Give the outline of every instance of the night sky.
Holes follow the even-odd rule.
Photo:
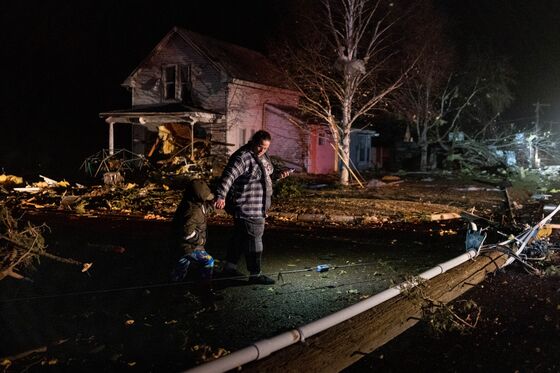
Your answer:
[[[3,2],[0,23],[0,38],[3,49],[3,74],[1,116],[2,125],[0,167],[4,167],[6,172],[29,176],[41,173],[51,177],[71,179],[80,174],[79,168],[84,158],[107,146],[106,126],[98,116],[99,112],[130,107],[130,95],[120,84],[171,28],[175,25],[264,52],[267,39],[276,31],[276,26],[281,19],[279,0],[223,1],[207,0],[110,2],[94,1],[35,1]],[[539,100],[552,106],[544,109],[543,118],[549,121],[560,120],[560,44],[556,41],[560,34],[560,1],[482,0],[443,0],[459,41],[470,39],[492,44],[496,50],[511,57],[511,63],[517,71],[515,93],[518,99],[503,119],[531,118],[534,114],[533,103]]]
[[[560,122],[560,2],[553,0],[524,1],[520,0],[442,0],[456,29],[458,40],[473,40],[478,43],[491,45],[495,51],[509,57],[511,64],[516,72],[515,78],[516,84],[513,89],[516,100],[502,119],[514,120],[529,116],[534,116],[534,103],[539,102],[552,105],[543,109],[542,116],[544,121]]]

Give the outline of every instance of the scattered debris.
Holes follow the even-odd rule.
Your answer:
[[[536,193],[531,196],[532,199],[540,201],[545,201],[549,199],[549,198],[553,196],[550,194],[546,194]]]
[[[18,176],[2,174],[0,174],[0,184],[5,185],[18,185],[23,184],[23,178]]]
[[[553,245],[550,240],[552,229],[548,224],[557,212],[560,211],[560,204],[549,214],[538,223],[532,226],[526,226],[523,232],[516,236],[510,235],[506,235],[498,231],[498,233],[508,237],[505,241],[495,244],[490,244],[481,246],[478,252],[497,250],[508,254],[509,258],[505,265],[509,264],[514,261],[520,263],[528,272],[542,276],[543,271],[532,264],[536,261],[542,262],[550,258],[551,249]]]
[[[487,188],[471,186],[467,186],[469,187],[458,188],[454,188],[457,190],[460,191],[468,192],[485,191],[498,192],[502,190],[498,188]]]
[[[466,334],[473,330],[477,325],[482,311],[478,304],[472,300],[463,300],[455,302],[451,304],[447,304],[429,299],[426,299],[426,304],[422,307],[423,315],[423,319],[427,321],[431,329],[436,335],[440,335],[451,332],[458,332],[461,334]]]
[[[80,168],[84,170],[89,176],[96,177],[100,174],[103,174],[109,172],[121,172],[139,170],[147,166],[147,162],[144,156],[136,154],[125,149],[121,149],[111,152],[107,149],[103,149],[97,153],[85,159]]]
[[[71,195],[69,196],[63,196],[61,199],[59,209],[64,210],[73,210],[73,206],[74,208],[81,200],[82,202],[82,196]]]
[[[382,180],[373,179],[368,182],[366,186],[368,188],[376,188],[388,186],[392,186],[404,182],[404,180],[402,180],[384,181],[384,180],[389,177],[386,176],[382,178]],[[391,180],[393,179],[388,179]]]
[[[105,172],[103,175],[103,183],[106,185],[110,185],[114,186],[122,184],[124,182],[124,178],[119,171],[113,171],[111,172]]]
[[[49,187],[56,187],[58,184],[58,182],[54,180],[41,175],[38,176],[41,177],[47,185]]]
[[[31,355],[41,353],[46,353],[47,351],[47,346],[43,346],[38,348],[37,348],[23,352],[13,356],[10,356],[2,358],[1,361],[2,361],[0,365],[6,368],[10,367],[12,363],[18,360],[23,359]]]
[[[206,362],[217,359],[230,353],[229,351],[223,348],[212,348],[211,346],[204,344],[200,345],[195,345],[191,347],[190,352],[194,355],[196,360],[198,364]]]
[[[386,182],[393,182],[402,181],[400,177],[399,176],[391,175],[386,175],[381,178],[381,181]]]
[[[24,279],[25,277],[19,273],[22,269],[33,268],[33,264],[39,255],[46,253],[46,247],[42,232],[47,226],[34,227],[30,224],[24,229],[18,229],[17,221],[13,218],[9,210],[4,206],[0,206],[0,251],[2,260],[0,263],[0,281],[6,277],[12,277],[18,279]]]
[[[40,192],[43,188],[37,187],[32,187],[29,186],[25,187],[21,187],[13,188],[14,191],[21,192],[36,193]]]
[[[434,214],[431,214],[429,218],[430,221],[435,221],[446,220],[457,219],[461,218],[461,215],[456,213],[438,213]]]

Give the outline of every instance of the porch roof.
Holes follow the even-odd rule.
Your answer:
[[[224,115],[204,109],[190,106],[179,103],[168,103],[170,104],[136,106],[131,108],[102,112],[98,115],[107,122],[112,123],[127,123],[144,125],[149,128],[154,129],[158,126],[165,123],[185,123],[189,124],[198,123],[213,123],[222,119]]]

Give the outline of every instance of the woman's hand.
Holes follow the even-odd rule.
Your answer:
[[[295,169],[287,169],[289,170],[285,170],[280,173],[279,178],[281,179],[285,178],[295,171]]]

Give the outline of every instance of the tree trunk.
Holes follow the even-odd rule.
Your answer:
[[[349,185],[349,172],[348,167],[350,164],[350,140],[349,133],[345,132],[342,141],[342,166],[340,178],[340,183],[343,185]]]
[[[418,120],[420,121],[415,121],[416,129],[418,137],[418,145],[420,149],[420,171],[426,172],[428,168],[428,150],[429,146],[428,137],[428,131],[429,123],[425,120]]]
[[[304,343],[297,343],[281,350],[265,358],[243,366],[243,372],[332,372],[342,370],[397,336],[416,323],[421,313],[422,302],[412,296],[402,294],[373,308],[307,339]],[[432,279],[421,285],[425,297],[446,303],[456,298],[480,282],[490,273],[501,267],[507,259],[507,254],[494,251],[468,261]]]
[[[342,167],[340,177],[340,183],[343,185],[349,185],[349,175],[350,173],[348,168],[350,167],[350,111],[351,103],[346,101],[343,105],[342,121],[341,126],[343,130],[341,141]]]
[[[423,141],[420,145],[421,156],[420,161],[420,171],[425,172],[427,171],[428,167],[428,143]]]

